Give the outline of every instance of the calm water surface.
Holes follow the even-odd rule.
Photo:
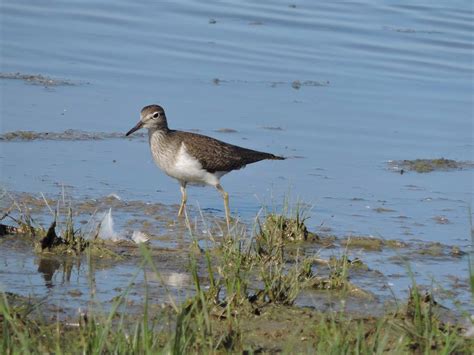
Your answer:
[[[70,80],[78,85],[46,88],[16,80],[1,80],[1,130],[63,131],[70,128],[91,131],[125,132],[136,123],[141,106],[157,102],[166,108],[170,127],[201,132],[235,144],[297,158],[257,163],[223,178],[223,185],[230,193],[233,213],[250,222],[263,204],[280,204],[287,192],[312,206],[308,225],[314,229],[323,223],[338,235],[374,235],[392,239],[434,241],[469,249],[469,207],[473,205],[473,170],[401,175],[387,170],[387,160],[443,157],[458,160],[473,160],[473,6],[471,1],[430,2],[420,1],[352,1],[348,2],[282,1],[136,1],[1,1],[1,71],[37,74]],[[115,193],[125,199],[138,199],[173,204],[180,201],[179,185],[155,168],[145,139],[86,141],[0,142],[1,184],[11,191],[57,193],[64,184],[75,198],[94,197]],[[467,280],[468,264],[466,257],[439,263],[416,265],[420,280],[428,283],[433,274],[442,283],[453,275]],[[221,198],[210,188],[190,188],[189,202],[223,215]],[[389,274],[403,271],[401,267],[387,263],[387,254],[367,256],[371,267]],[[389,281],[403,291],[410,280],[397,278]],[[234,128],[238,133],[218,133],[219,128]],[[449,224],[437,224],[435,216],[448,218]],[[394,212],[376,213],[377,206]]]

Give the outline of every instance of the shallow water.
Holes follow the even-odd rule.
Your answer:
[[[10,79],[0,80],[1,100],[1,132],[27,130],[57,132],[72,129],[99,132],[125,132],[136,123],[141,106],[158,102],[165,107],[171,127],[201,132],[238,145],[298,158],[257,163],[223,178],[223,186],[230,192],[232,212],[250,222],[263,204],[281,204],[287,192],[312,206],[308,224],[313,230],[322,224],[336,234],[376,235],[391,239],[437,241],[469,251],[469,208],[473,200],[473,170],[401,175],[387,170],[387,160],[443,157],[458,160],[473,160],[472,45],[472,2],[464,1],[435,4],[413,1],[380,2],[362,1],[348,2],[216,1],[204,3],[189,0],[168,2],[96,1],[69,1],[46,5],[35,1],[6,1],[2,1],[1,71],[39,74],[77,84],[44,87]],[[0,142],[1,183],[10,191],[57,194],[64,184],[72,196],[97,198],[114,192],[124,199],[174,204],[180,201],[178,185],[154,167],[145,138],[83,141],[62,141]],[[468,279],[467,257],[442,263],[412,265],[425,282],[433,273],[442,284],[449,274]],[[222,202],[217,192],[209,188],[190,188],[189,203],[222,216]],[[379,257],[364,256],[370,266],[383,272],[398,287],[389,275],[402,272],[400,265],[385,262],[389,255],[384,253]],[[235,133],[215,132],[220,128],[236,129]],[[315,81],[323,86],[304,85],[305,81]],[[392,211],[376,212],[381,207]]]

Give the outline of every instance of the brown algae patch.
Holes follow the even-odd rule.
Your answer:
[[[372,210],[378,213],[390,213],[395,212],[397,211],[389,208],[381,207],[377,207]]]
[[[267,130],[279,131],[283,131],[284,129],[280,126],[263,126],[260,128]]]
[[[44,87],[65,86],[69,86],[78,85],[73,82],[69,80],[59,79],[50,78],[50,77],[39,74],[26,74],[18,72],[14,73],[0,73],[0,79],[5,79],[22,80],[30,84],[44,86]]]
[[[216,129],[215,132],[222,133],[237,133],[238,131],[234,129],[230,128],[218,128],[220,129]]]
[[[0,141],[22,141],[45,140],[70,141],[77,141],[98,140],[109,139],[126,138],[123,132],[88,132],[80,130],[69,129],[62,132],[46,132],[24,131],[13,131],[0,134]],[[135,138],[144,137],[143,133],[137,135]]]
[[[414,171],[418,173],[427,173],[435,171],[446,171],[459,170],[466,169],[474,167],[474,163],[466,161],[458,161],[449,159],[441,158],[435,159],[425,159],[405,160],[389,161],[389,165],[392,170],[396,170],[402,173],[405,171]]]

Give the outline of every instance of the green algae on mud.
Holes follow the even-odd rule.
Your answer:
[[[78,84],[69,80],[59,79],[55,79],[39,74],[26,74],[18,72],[14,73],[6,73],[0,72],[0,79],[5,79],[22,80],[29,84],[38,85],[46,87],[65,86],[73,86]]]
[[[458,161],[449,159],[441,158],[437,158],[435,159],[426,159],[404,160],[397,160],[388,162],[390,168],[401,173],[405,171],[414,171],[418,173],[427,173],[437,171],[449,171],[456,170],[469,169],[474,167],[474,163],[469,161]]]
[[[367,250],[376,251],[381,251],[385,248],[396,249],[408,248],[409,247],[408,243],[398,240],[378,238],[371,236],[349,236],[341,240],[341,245],[348,248],[359,248]]]
[[[79,130],[69,129],[62,132],[47,132],[25,131],[14,131],[2,133],[0,135],[0,141],[8,142],[12,141],[15,142],[41,140],[66,141],[84,141],[93,140],[116,139],[135,139],[145,137],[144,133],[139,133],[132,138],[126,138],[123,132],[90,132]]]

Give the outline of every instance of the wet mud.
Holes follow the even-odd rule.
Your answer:
[[[140,231],[150,237],[148,249],[153,256],[161,256],[157,266],[176,270],[186,270],[188,257],[168,263],[177,254],[186,254],[193,252],[213,251],[222,243],[224,222],[204,212],[203,217],[209,220],[204,224],[199,223],[190,225],[176,219],[175,207],[138,201],[125,201],[113,196],[87,200],[68,200],[66,205],[51,196],[35,196],[30,194],[18,193],[1,200],[3,235],[0,240],[2,251],[9,253],[6,249],[32,249],[36,254],[35,258],[60,258],[61,262],[52,265],[62,265],[66,256],[71,256],[74,260],[84,258],[86,254],[98,259],[114,259],[113,265],[128,264],[132,259],[137,261],[141,254],[141,247],[130,240],[133,231]],[[308,288],[315,290],[353,290],[347,294],[368,298],[380,284],[379,272],[370,269],[363,257],[331,256],[316,257],[315,250],[351,250],[382,254],[396,252],[388,259],[395,263],[422,262],[432,260],[449,260],[462,258],[466,253],[458,247],[437,243],[395,240],[369,236],[335,236],[327,227],[317,232],[309,231],[301,216],[296,218],[270,213],[261,223],[255,239],[255,249],[260,258],[271,259],[282,256],[286,265],[291,265],[295,257],[308,255],[309,275],[317,270],[316,274],[308,279]],[[128,237],[117,240],[101,240],[97,238],[104,209],[111,209],[115,217],[115,233]],[[364,283],[370,287],[365,290],[346,280],[346,276],[367,277],[369,271],[374,273],[371,287],[370,276]],[[243,224],[235,226],[244,233],[251,233],[250,227]],[[51,209],[55,209],[56,219],[51,215]],[[83,295],[88,292],[77,288]],[[18,246],[13,242],[23,240]]]

